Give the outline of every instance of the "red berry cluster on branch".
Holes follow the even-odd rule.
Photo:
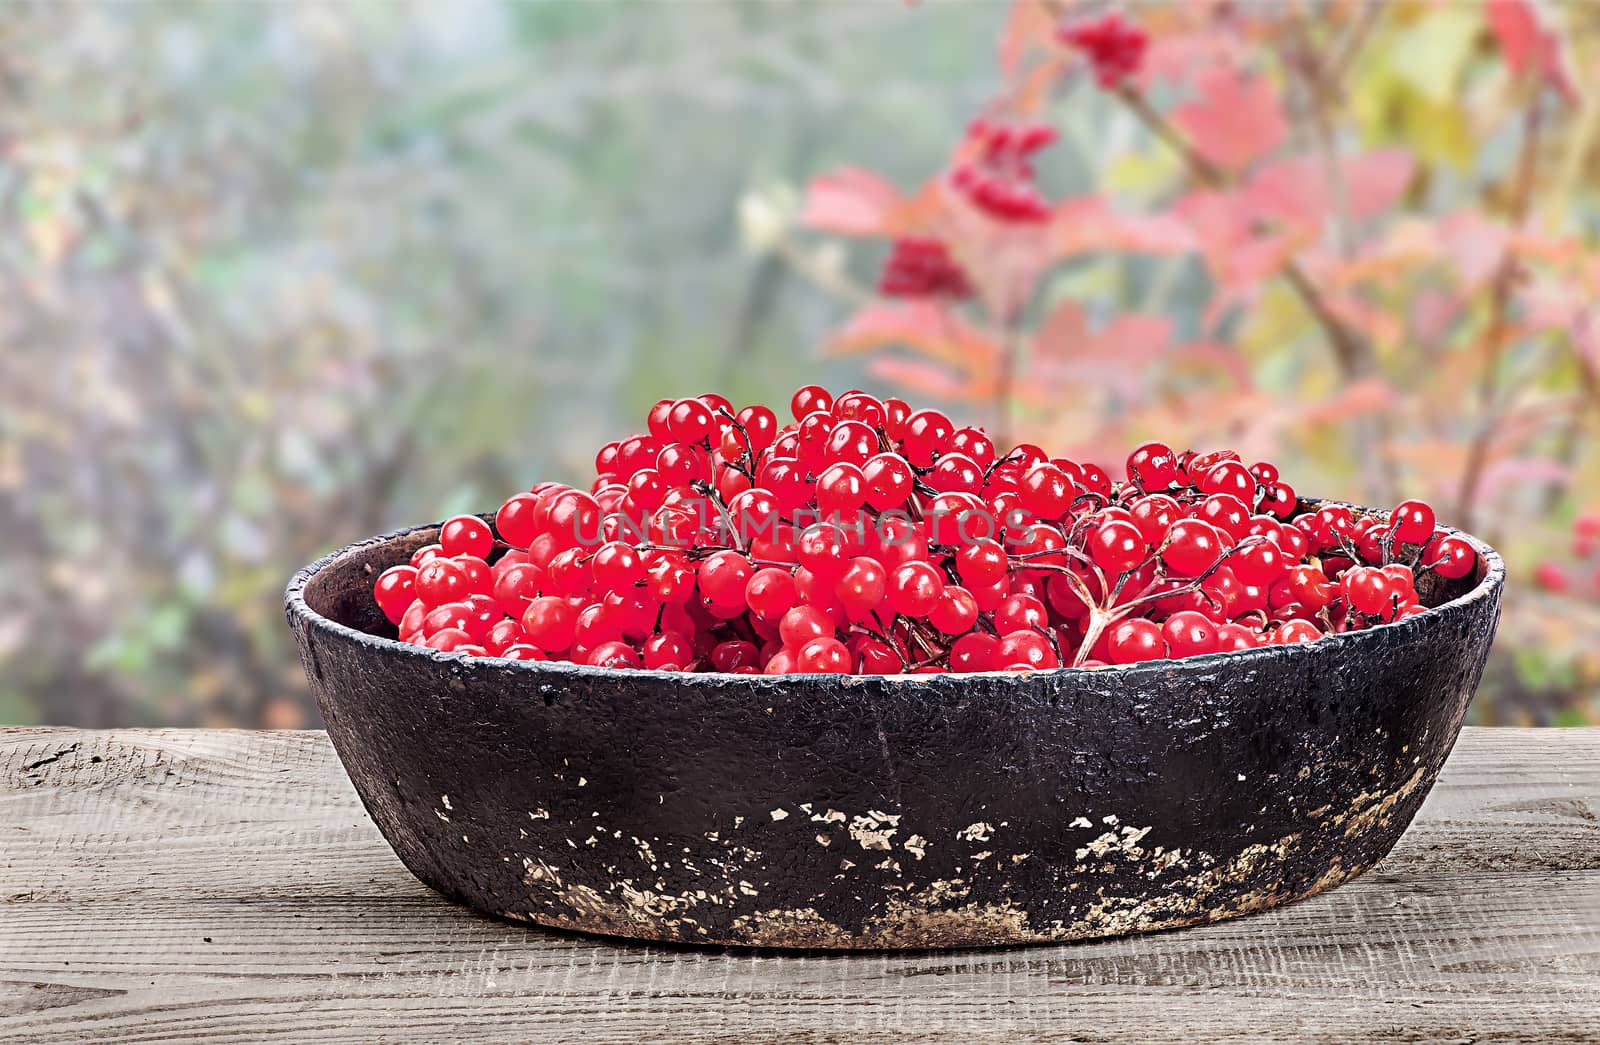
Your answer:
[[[931,297],[965,298],[973,293],[966,274],[950,254],[945,244],[935,237],[907,237],[894,241],[879,281],[878,291],[885,296],[914,298]]]
[[[1301,642],[1419,614],[1418,576],[1464,577],[1477,566],[1476,551],[1462,538],[1438,530],[1428,505],[1410,500],[1385,515],[1330,504],[1308,511],[1267,461],[1247,465],[1232,451],[1178,453],[1154,441],[1132,451],[1118,483],[1102,468],[1022,444],[1001,453],[981,429],[958,426],[943,413],[853,390],[836,397],[808,385],[793,394],[790,424],[762,405],[739,409],[717,394],[659,402],[647,415],[647,431],[601,447],[589,490],[544,482],[505,501],[491,527],[472,515],[449,520],[434,543],[377,578],[375,600],[406,642],[469,655],[667,670],[732,672],[927,673],[1091,667]]]
[[[1118,86],[1125,80],[1138,72],[1148,45],[1148,36],[1143,30],[1128,22],[1120,12],[1111,11],[1098,18],[1070,22],[1057,28],[1057,39],[1063,44],[1081,53],[1089,62],[1101,87],[1109,90]]]
[[[1036,186],[1033,157],[1056,140],[1056,130],[1049,125],[994,123],[979,119],[968,129],[968,142],[975,147],[976,159],[956,166],[951,173],[951,184],[976,208],[996,220],[1013,223],[1040,223],[1049,220],[1052,207]]]

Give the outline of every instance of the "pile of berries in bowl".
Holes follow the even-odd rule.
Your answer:
[[[978,428],[957,426],[942,412],[852,390],[836,397],[808,385],[793,395],[787,424],[765,405],[737,408],[717,394],[659,401],[648,413],[646,432],[602,446],[588,490],[546,482],[506,499],[492,521],[464,514],[445,522],[437,541],[377,576],[374,598],[403,641],[464,656],[681,672],[916,674],[1093,668],[1308,642],[1421,614],[1446,583],[1474,574],[1479,554],[1465,538],[1436,528],[1433,509],[1412,499],[1387,512],[1302,501],[1270,462],[1245,463],[1234,451],[1180,452],[1154,441],[1133,449],[1114,480],[1109,470],[1025,443],[1002,451]]]
[[[1505,565],[1488,546],[1444,526],[1419,502],[1379,511],[1298,496],[1271,465],[1146,443],[1111,470],[1028,445],[1000,449],[981,431],[895,400],[805,386],[792,397],[790,419],[708,395],[659,402],[642,433],[601,447],[585,488],[543,483],[508,498],[493,517],[466,516],[358,541],[299,571],[286,588],[285,610],[328,733],[368,811],[407,868],[445,896],[501,918],[643,939],[772,947],[921,948],[1078,939],[1216,921],[1313,895],[1361,873],[1388,853],[1426,796],[1455,740],[1487,658],[1499,612]]]

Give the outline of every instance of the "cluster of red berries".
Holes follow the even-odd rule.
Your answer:
[[[1098,18],[1070,22],[1057,28],[1057,38],[1063,44],[1083,54],[1092,67],[1099,85],[1108,90],[1119,86],[1124,80],[1138,72],[1148,45],[1147,33],[1127,21],[1120,12],[1111,11]]]
[[[1160,443],[1144,443],[1127,458],[1122,483],[1094,464],[1053,456],[1027,443],[1000,453],[984,432],[897,399],[804,386],[793,395],[790,424],[763,405],[738,409],[716,394],[659,402],[648,414],[647,431],[601,447],[588,490],[546,482],[506,500],[491,527],[473,515],[450,519],[437,540],[377,578],[375,598],[404,641],[469,655],[667,670],[736,672],[938,673],[1104,666],[1305,641],[1421,613],[1415,579],[1424,572],[1460,579],[1476,566],[1476,552],[1464,539],[1436,530],[1432,509],[1417,500],[1371,515],[1333,504],[1306,510],[1271,463],[1244,464],[1234,452],[1178,453]]]
[[[878,289],[884,296],[913,298],[934,297],[964,298],[971,295],[972,289],[964,271],[950,254],[945,244],[936,237],[902,237],[894,242],[880,278]]]
[[[1600,599],[1600,514],[1581,515],[1574,523],[1571,550],[1572,562],[1564,564],[1548,560],[1540,563],[1535,570],[1535,581],[1548,591]]]
[[[1056,130],[1049,125],[1036,123],[1014,124],[976,120],[969,128],[967,138],[976,158],[953,167],[950,176],[952,186],[977,209],[999,221],[1011,223],[1042,223],[1049,219],[1052,207],[1036,186],[1033,157],[1056,140]]]

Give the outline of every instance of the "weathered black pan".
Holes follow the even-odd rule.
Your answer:
[[[1503,561],[1481,543],[1478,575],[1457,583],[1442,606],[1402,622],[1297,645],[1121,668],[1012,675],[885,677],[688,675],[464,658],[400,644],[370,598],[374,576],[436,538],[434,525],[357,543],[297,573],[287,589],[287,614],[333,743],[376,824],[413,874],[449,898],[507,919],[642,939],[797,948],[910,948],[1005,944],[1111,935],[1219,920],[1304,898],[1358,876],[1387,853],[1416,813],[1454,742],[1493,641],[1504,578]]]

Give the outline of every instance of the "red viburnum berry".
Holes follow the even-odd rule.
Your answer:
[[[1057,27],[1057,39],[1063,44],[1082,54],[1090,64],[1099,85],[1106,89],[1115,88],[1138,72],[1148,46],[1148,36],[1143,30],[1128,22],[1120,12],[1113,10],[1097,18],[1073,21]]]
[[[976,209],[993,219],[1005,223],[1036,224],[1048,221],[1052,212],[1051,206],[1036,186],[1032,157],[1055,140],[1055,129],[1043,124],[1009,124],[978,120],[970,127],[967,136],[969,152],[975,153],[975,158],[959,164],[950,171],[950,185]]]
[[[1408,500],[1401,503],[1391,514],[1390,529],[1394,539],[1402,543],[1419,544],[1426,542],[1433,534],[1435,526],[1435,512],[1426,502],[1415,500]]]
[[[645,415],[642,432],[606,442],[595,456],[595,478],[586,484],[539,483],[506,499],[489,525],[482,516],[458,515],[442,526],[439,539],[374,577],[374,605],[403,641],[456,655],[529,661],[558,660],[610,668],[781,674],[801,671],[874,674],[1052,670],[1241,651],[1387,623],[1425,612],[1416,578],[1429,571],[1448,581],[1470,577],[1479,560],[1470,540],[1439,528],[1427,504],[1408,500],[1386,515],[1339,505],[1303,506],[1276,466],[1224,450],[1196,453],[1149,441],[1128,454],[1122,483],[1093,462],[1053,456],[1029,443],[1002,450],[979,428],[963,427],[942,412],[853,389],[837,394],[808,385],[790,399],[791,424],[759,404],[740,408],[714,393],[660,400]],[[1025,180],[1027,158],[1051,137],[1037,128],[993,124],[974,128],[976,162]],[[1577,526],[1575,555],[1589,557],[1600,547],[1600,519]],[[1545,564],[1535,578],[1547,587],[1584,583],[1576,573]]]
[[[943,242],[933,237],[907,236],[894,241],[878,282],[879,293],[889,297],[919,298],[938,297],[959,299],[971,296],[972,288],[964,271]]]

